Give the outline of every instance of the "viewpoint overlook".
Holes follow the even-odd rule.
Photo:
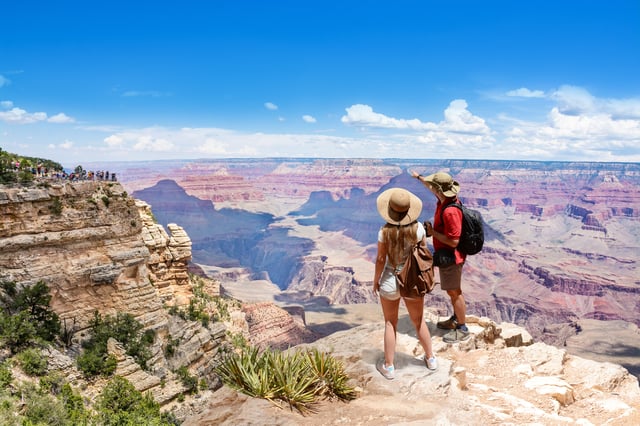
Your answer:
[[[518,162],[269,159],[183,162],[124,163],[84,166],[117,174],[118,182],[94,181],[58,182],[0,189],[0,277],[26,286],[42,280],[51,288],[51,308],[75,330],[67,347],[46,350],[49,369],[59,371],[91,402],[104,384],[84,378],[74,365],[96,311],[106,316],[126,311],[155,335],[146,369],[116,340],[109,340],[107,350],[117,361],[115,374],[127,378],[139,391],[148,392],[183,424],[325,424],[378,421],[390,424],[428,419],[462,424],[511,422],[636,424],[640,418],[639,362],[640,285],[636,259],[640,243],[640,165],[609,163],[526,163]],[[438,287],[426,300],[427,317],[442,366],[433,375],[416,362],[420,349],[407,323],[400,328],[398,381],[386,382],[373,367],[382,350],[381,312],[371,292],[376,233],[380,223],[374,204],[378,193],[392,186],[406,187],[424,200],[422,220],[431,220],[435,200],[406,170],[422,172],[447,170],[462,184],[461,200],[484,214],[487,238],[484,250],[465,264],[464,283],[473,338],[465,344],[446,344],[434,326],[439,317],[449,316],[447,301]],[[254,345],[282,349],[314,346],[330,352],[342,361],[360,396],[354,402],[321,404],[318,413],[308,418],[224,387],[215,373],[216,355],[230,340],[241,335]],[[193,394],[183,379],[185,370],[205,383]],[[190,317],[196,302],[211,321]],[[13,378],[30,380],[17,366]],[[418,408],[412,401],[429,399]],[[464,400],[465,410],[453,409]],[[3,349],[2,359],[12,357]]]

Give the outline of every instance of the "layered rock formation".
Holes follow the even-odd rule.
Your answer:
[[[292,346],[317,340],[318,336],[309,330],[305,328],[304,319],[304,311],[300,310],[295,318],[288,312],[272,303],[263,302],[254,304],[245,304],[242,308],[248,327],[249,339],[249,343],[254,346],[261,348],[286,349]]]
[[[376,371],[375,365],[383,356],[383,324],[370,324],[335,333],[309,345],[299,346],[291,350],[314,348],[330,353],[343,363],[351,385],[360,391],[358,398],[348,403],[324,401],[318,405],[316,413],[304,416],[287,408],[278,408],[264,400],[250,398],[225,387],[211,395],[207,400],[208,408],[204,413],[187,418],[185,425],[220,425],[253,424],[304,425],[368,424],[586,424],[632,425],[640,422],[640,389],[637,379],[624,369],[612,364],[600,363],[569,355],[565,350],[532,341],[530,335],[523,329],[507,324],[498,324],[485,318],[467,317],[473,337],[466,342],[449,344],[442,341],[442,331],[435,328],[433,322],[429,322],[440,367],[434,372],[427,370],[422,359],[422,350],[414,334],[412,326],[405,315],[399,323],[396,357],[396,380],[388,381]]]
[[[192,373],[209,381],[211,386],[217,386],[211,363],[220,346],[226,344],[226,325],[219,323],[206,328],[197,322],[187,321],[169,313],[165,306],[185,307],[194,296],[187,268],[191,255],[191,241],[182,228],[174,224],[168,226],[170,234],[154,221],[149,206],[130,197],[118,183],[98,181],[64,182],[43,181],[32,187],[0,187],[0,280],[26,285],[42,281],[48,285],[52,296],[51,307],[63,320],[65,328],[74,336],[70,354],[50,350],[53,367],[57,365],[74,385],[85,387],[89,398],[99,392],[86,382],[75,368],[71,355],[80,351],[80,341],[87,337],[87,326],[96,311],[103,315],[131,314],[156,336],[152,350],[153,373],[145,372],[129,357],[124,356],[117,342],[110,343],[109,348],[118,360],[118,374],[130,379],[137,389],[151,392],[160,403],[166,404],[185,391],[174,372],[179,367],[187,367]],[[165,348],[170,342],[178,347],[170,357],[165,355]],[[208,289],[210,296],[219,295],[219,288]]]
[[[525,331],[479,318],[469,320],[475,338],[456,347],[443,343],[440,331],[432,328],[441,368],[430,376],[419,359],[419,348],[404,318],[400,327],[398,353],[399,380],[387,383],[375,370],[375,362],[381,356],[382,326],[376,323],[337,333],[315,343],[319,349],[330,351],[345,362],[347,372],[362,391],[359,399],[349,404],[326,406],[319,417],[306,418],[243,398],[224,388],[219,392],[211,361],[226,342],[227,331],[245,334],[257,345],[284,347],[314,340],[315,336],[305,328],[305,314],[300,308],[289,307],[290,314],[270,303],[253,304],[231,311],[228,321],[203,324],[174,315],[164,306],[185,307],[193,298],[193,283],[189,281],[190,239],[179,225],[169,225],[170,234],[154,221],[148,205],[132,200],[117,183],[97,182],[54,183],[26,188],[0,188],[0,279],[26,284],[44,280],[52,290],[52,306],[63,318],[76,320],[81,332],[96,309],[103,314],[130,313],[156,333],[150,372],[142,371],[115,340],[110,341],[108,350],[118,361],[116,373],[130,379],[138,389],[151,392],[156,400],[193,424],[241,423],[246,422],[289,424],[336,424],[348,419],[362,423],[382,419],[387,422],[422,421],[426,419],[456,423],[529,422],[564,422],[634,424],[638,421],[638,382],[620,367],[588,361],[567,355],[563,350],[540,344],[521,347],[532,342]],[[295,293],[308,299],[311,293],[326,293],[335,299],[353,297],[352,302],[366,299],[366,284],[359,289],[358,267],[336,267],[336,258],[344,258],[344,239],[319,239],[317,247],[334,244],[325,259],[309,252],[309,264],[316,274],[313,280],[300,276]],[[75,367],[71,354],[48,349],[49,368],[60,371],[91,400],[99,393],[100,382],[86,382]],[[173,371],[186,366],[191,373],[206,380],[209,387],[196,397],[215,407],[204,415],[197,414],[206,407],[191,396],[182,404],[176,399],[185,389]],[[514,296],[510,305],[507,298],[496,298],[491,306],[495,314],[525,317],[533,309]],[[207,281],[200,290],[211,296],[225,294],[218,284]],[[222,313],[213,302],[205,307],[207,313]],[[512,252],[507,263],[521,261]],[[490,262],[509,258],[503,248],[504,253]],[[471,293],[481,298],[481,293],[471,288]],[[180,342],[169,351],[166,345]]]
[[[274,282],[284,291],[304,293],[311,297],[326,297],[330,303],[361,303],[375,300],[368,290],[373,272],[375,245],[380,219],[375,208],[375,197],[390,186],[402,186],[417,194],[423,201],[422,219],[432,219],[436,199],[416,180],[401,172],[404,167],[425,174],[441,170],[450,172],[461,184],[460,196],[463,202],[480,210],[486,222],[487,243],[482,253],[467,260],[464,279],[470,312],[526,326],[536,338],[560,346],[581,329],[580,321],[591,319],[620,320],[640,324],[640,303],[637,256],[640,246],[637,236],[640,232],[640,166],[632,163],[578,163],[453,160],[409,160],[401,162],[373,160],[323,160],[261,159],[257,160],[219,160],[185,163],[157,175],[182,180],[191,175],[189,185],[216,185],[216,177],[202,169],[224,170],[217,191],[224,195],[218,205],[234,205],[237,209],[211,208],[204,228],[202,216],[190,218],[194,211],[184,205],[167,210],[166,221],[173,221],[177,214],[186,219],[182,224],[189,233],[209,241],[195,242],[194,261],[200,264],[249,268],[258,277]],[[272,213],[253,228],[256,232],[250,235],[235,232],[241,210]],[[246,202],[237,201],[232,195],[231,175],[264,194],[263,202],[258,195]],[[450,314],[450,304],[444,293],[435,290],[428,302],[443,315]],[[129,176],[125,170],[120,174],[126,185],[138,185],[140,172]],[[160,209],[168,196],[166,192],[156,198],[146,200]],[[202,192],[198,194],[208,200],[213,197]],[[198,172],[189,175],[190,167]]]
[[[137,205],[117,182],[47,182],[40,187],[5,188],[0,191],[0,204],[3,218],[0,222],[0,279],[28,284],[42,280],[50,287],[52,295],[51,307],[63,318],[73,319],[82,329],[92,317],[95,310],[103,314],[122,312],[131,313],[148,328],[166,327],[166,314],[162,307],[163,300],[174,303],[177,295],[189,293],[185,288],[188,281],[186,265],[191,258],[190,240],[182,229],[176,225],[169,227],[173,234],[169,236],[163,228],[153,223],[148,207],[143,204]]]

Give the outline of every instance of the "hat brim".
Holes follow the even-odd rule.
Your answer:
[[[377,209],[382,218],[388,223],[394,225],[406,225],[418,220],[419,216],[422,211],[422,201],[414,194],[402,188],[391,188],[386,190],[377,197]],[[410,200],[409,209],[402,219],[399,221],[393,219],[389,213],[389,201],[392,194],[396,191],[403,191],[409,194]]]
[[[432,187],[437,189],[442,192],[444,196],[449,197],[456,197],[459,192],[460,186],[458,182],[454,180],[452,181],[451,188],[445,191],[442,191],[442,187],[438,183],[434,181],[434,179],[437,173],[428,176],[423,179],[424,183]]]

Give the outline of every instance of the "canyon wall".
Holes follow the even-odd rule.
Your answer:
[[[372,276],[377,234],[381,221],[375,207],[376,196],[389,187],[398,186],[411,190],[423,200],[422,220],[432,220],[436,198],[419,182],[409,176],[409,169],[424,174],[447,170],[461,185],[460,200],[480,211],[485,219],[486,247],[479,255],[469,257],[465,266],[464,286],[470,311],[523,325],[537,338],[559,346],[580,329],[580,319],[621,320],[640,325],[640,284],[637,257],[640,247],[640,164],[628,163],[532,162],[460,160],[379,160],[269,159],[262,160],[206,160],[184,163],[160,173],[164,179],[175,179],[171,192],[164,181],[139,180],[140,171],[129,176],[126,164],[120,164],[123,186],[152,185],[135,193],[151,204],[163,223],[182,217],[181,223],[194,240],[194,263],[247,268],[259,279],[268,279],[285,292],[305,292],[311,297],[327,297],[330,303],[359,303],[376,301],[369,289]],[[181,190],[185,197],[193,197],[192,206],[205,201],[209,202],[205,216],[182,201],[165,210],[166,200]],[[451,314],[447,296],[437,288],[427,301],[443,315]],[[235,191],[242,188],[242,194],[254,194],[240,202]],[[216,186],[215,194],[197,188]]]
[[[338,333],[312,344],[318,336],[305,327],[305,311],[293,305],[283,309],[272,303],[231,304],[229,320],[202,324],[171,313],[171,307],[184,308],[194,296],[192,279],[189,275],[195,245],[182,225],[157,223],[155,209],[145,202],[131,198],[117,182],[42,182],[29,187],[0,187],[0,280],[27,285],[43,280],[51,289],[53,309],[64,319],[77,321],[79,340],[95,310],[103,314],[130,313],[156,334],[150,371],[143,371],[115,340],[109,340],[108,350],[117,360],[116,373],[130,380],[139,391],[149,391],[160,404],[187,424],[218,423],[225,415],[227,420],[264,422],[275,418],[281,424],[324,424],[349,418],[367,421],[385,415],[394,422],[444,419],[462,423],[480,419],[484,422],[568,421],[619,424],[638,422],[640,395],[637,379],[618,366],[568,356],[563,350],[533,343],[527,331],[484,318],[469,316],[473,339],[458,345],[446,344],[433,325],[438,318],[435,303],[428,307],[428,318],[441,367],[433,376],[425,369],[406,317],[401,318],[399,332],[398,381],[389,383],[373,367],[382,354],[382,325],[375,323]],[[311,344],[344,362],[352,383],[358,386],[359,399],[349,404],[328,404],[318,417],[302,418],[243,397],[223,387],[213,372],[213,358],[226,342],[228,332],[248,335],[250,342],[264,348]],[[271,265],[303,246],[293,265],[285,261],[291,296],[325,298],[328,305],[337,300],[360,304],[369,300],[366,266],[368,247],[353,251],[354,240],[341,232],[321,230],[318,224],[288,230],[288,221],[270,214],[229,211],[242,224],[263,224],[262,228],[240,235],[227,226],[234,238],[249,236],[244,242],[217,242],[222,257],[229,246],[254,252],[253,264]],[[480,303],[482,292],[470,287],[478,301],[471,301],[474,310],[488,309],[493,317],[501,315],[530,319],[532,311],[549,315],[553,305],[540,308],[523,301],[522,290],[506,272],[538,282],[542,292],[578,291],[577,298],[605,297],[588,284],[589,280],[555,280],[556,272],[530,256],[526,258],[494,243],[468,267],[470,275],[499,274],[512,288],[511,299],[496,290],[494,304]],[[73,357],[79,349],[77,340],[71,350],[51,348],[46,351],[49,369],[61,372],[87,400],[95,400],[102,382],[85,380],[74,366]],[[178,396],[187,391],[174,372],[185,365],[195,376],[206,379],[209,387],[181,402]],[[206,279],[201,290],[210,296],[225,295],[224,285]],[[195,202],[205,212],[228,224],[210,202]],[[415,412],[406,408],[416,404],[405,394],[408,388],[415,399],[434,402]],[[293,221],[323,219],[321,215],[294,215]],[[185,207],[182,218],[201,220],[201,216]],[[170,341],[180,341],[170,356],[166,350]],[[349,203],[339,198],[335,200],[346,214]],[[367,193],[353,191],[362,206]],[[383,407],[399,406],[400,411],[384,412]],[[560,321],[566,314],[560,311],[551,319]],[[259,251],[247,241],[256,241],[262,245]],[[256,272],[256,278],[268,278],[269,273]],[[593,259],[611,262],[614,255]],[[459,410],[461,400],[468,402],[464,411]],[[288,238],[286,245],[278,245],[281,238]],[[180,189],[173,187],[173,195],[181,195]],[[224,228],[216,236],[224,240]],[[250,239],[261,234],[271,238]],[[539,289],[532,294],[543,299]],[[211,306],[209,313],[221,313]],[[239,262],[228,256],[227,263]]]

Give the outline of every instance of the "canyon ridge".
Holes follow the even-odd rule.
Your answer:
[[[322,231],[320,225],[305,225],[292,235],[290,221],[322,219],[323,214],[311,215],[304,210],[319,206],[300,201],[291,218],[283,218],[258,210],[251,212],[224,207],[215,218],[224,222],[227,215],[236,216],[240,223],[261,223],[265,226],[256,230],[272,237],[269,244],[262,242],[262,252],[281,237],[293,237],[275,253],[294,253],[299,242],[312,252],[301,257],[296,290],[282,290],[270,277],[269,269],[255,270],[222,251],[224,264],[194,264],[195,245],[183,227],[175,223],[159,224],[155,212],[147,202],[131,197],[119,182],[42,180],[26,186],[0,186],[0,278],[26,287],[42,281],[50,288],[51,306],[63,321],[68,341],[35,349],[45,358],[48,372],[70,384],[91,407],[107,382],[105,378],[86,378],[74,363],[91,331],[89,325],[94,314],[129,313],[154,336],[146,369],[131,357],[122,343],[110,338],[106,349],[116,362],[115,374],[127,379],[138,391],[149,393],[162,409],[183,424],[325,424],[420,421],[454,423],[528,422],[633,425],[640,419],[640,391],[637,378],[619,365],[585,359],[534,339],[524,328],[484,316],[469,315],[469,324],[474,338],[460,344],[446,344],[434,325],[442,313],[435,303],[427,305],[426,321],[431,329],[440,367],[433,375],[423,365],[417,343],[403,315],[399,330],[398,379],[391,384],[375,371],[375,363],[382,353],[382,330],[378,305],[366,302],[369,296],[359,283],[351,279],[352,291],[344,288],[344,281],[367,263],[368,249],[364,245],[346,267],[332,261],[349,257],[359,232],[350,236],[341,231]],[[244,339],[254,346],[299,350],[312,347],[332,353],[343,365],[359,396],[349,404],[327,401],[319,404],[317,413],[308,417],[238,393],[222,385],[214,370],[221,357],[236,341]],[[13,402],[5,398],[29,383],[43,380],[29,376],[6,347],[0,347],[0,361],[12,376],[3,401],[5,413]],[[184,190],[169,181],[159,183],[173,188],[166,202],[180,201]],[[315,194],[327,208],[344,198]],[[12,415],[18,416],[31,401],[23,395]],[[211,202],[186,195],[209,214]],[[366,203],[366,195],[358,189],[347,199]],[[198,381],[197,391],[184,381],[184,373]],[[325,288],[315,293],[303,286],[324,284]],[[270,235],[274,218],[281,228]],[[271,256],[263,256],[263,265],[272,265]],[[317,245],[307,245],[309,237],[318,237]],[[308,281],[309,271],[317,271],[315,281]],[[238,241],[256,251],[254,242]],[[227,232],[238,237],[237,230],[227,226]],[[288,208],[284,200],[277,207]],[[186,219],[190,210],[182,208]]]
[[[432,220],[436,200],[418,181],[409,177],[410,169],[423,174],[447,170],[461,185],[460,200],[481,212],[485,222],[486,243],[482,253],[468,258],[463,277],[469,313],[523,326],[538,340],[598,359],[615,361],[640,376],[638,329],[640,322],[640,274],[636,265],[640,246],[640,165],[633,163],[536,162],[456,160],[288,159],[255,159],[93,164],[84,166],[115,172],[126,190],[151,205],[158,224],[179,223],[191,237],[193,244],[193,261],[214,277],[227,280],[230,293],[254,301],[271,300],[283,306],[302,305],[311,319],[320,312],[355,309],[367,318],[374,318],[380,313],[370,290],[377,231],[381,223],[374,205],[377,195],[391,186],[401,186],[417,194],[424,202],[421,220]],[[426,304],[444,317],[450,314],[446,297],[437,289],[428,298]],[[322,326],[319,317],[317,327],[325,333],[361,324],[329,316],[333,326]]]

